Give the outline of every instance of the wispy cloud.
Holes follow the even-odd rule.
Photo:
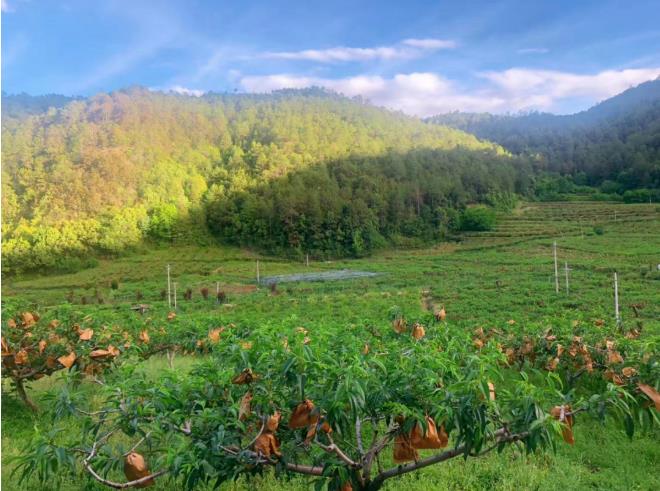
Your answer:
[[[14,11],[13,7],[11,6],[7,0],[1,0],[1,5],[0,5],[2,13],[9,13]]]
[[[517,53],[522,54],[546,54],[550,52],[551,51],[547,48],[523,48],[517,50]]]
[[[418,48],[435,50],[436,49],[451,49],[456,47],[457,43],[452,40],[444,40],[440,39],[428,38],[418,39],[413,38],[402,41],[402,44]]]
[[[571,73],[524,69],[516,69],[478,74],[487,83],[478,89],[469,89],[437,74],[425,72],[398,74],[391,77],[373,76],[358,76],[334,79],[283,74],[260,76],[248,76],[240,79],[240,86],[248,92],[267,92],[284,88],[324,87],[350,97],[360,95],[377,105],[419,116],[425,116],[454,111],[486,111],[498,113],[526,110],[552,110],[565,99],[589,96],[594,103],[618,93],[629,87],[660,76],[660,67],[634,70],[606,71],[591,75],[580,75]]]
[[[259,57],[274,59],[311,61],[326,63],[346,62],[376,60],[410,59],[420,57],[437,50],[454,48],[456,45],[455,41],[428,38],[426,39],[407,39],[395,45],[362,48],[358,47],[346,47],[342,46],[324,49],[309,49],[297,51],[264,52]]]

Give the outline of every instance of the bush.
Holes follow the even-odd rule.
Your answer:
[[[603,235],[604,233],[604,228],[601,226],[594,226],[593,228],[593,232],[597,235]]]
[[[629,190],[624,193],[623,197],[624,203],[643,203],[656,202],[660,201],[660,190],[654,189],[638,189],[634,190]]]
[[[460,229],[463,231],[486,231],[491,230],[494,228],[496,221],[496,216],[493,210],[484,206],[477,206],[468,208],[462,213],[460,223]]]
[[[97,259],[92,257],[82,258],[74,256],[64,256],[56,259],[52,267],[48,268],[44,268],[49,272],[63,274],[69,274],[96,267],[100,264]]]
[[[621,195],[617,194],[608,194],[600,192],[598,192],[593,194],[589,197],[591,200],[598,201],[616,201],[620,202],[623,199]]]
[[[112,290],[118,290],[119,288],[119,284],[118,280],[114,279],[113,278],[110,285]]]

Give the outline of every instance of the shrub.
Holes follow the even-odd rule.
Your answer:
[[[118,290],[119,288],[119,284],[118,280],[114,279],[113,278],[110,285],[112,290]]]
[[[486,231],[491,230],[494,228],[496,221],[496,216],[493,210],[484,206],[476,206],[468,208],[462,213],[460,223],[461,224],[460,229],[464,231]]]
[[[200,292],[204,300],[207,300],[209,295],[209,290],[207,287],[202,287],[204,288],[200,289]]]
[[[217,302],[220,303],[226,303],[227,299],[227,297],[224,291],[219,291],[217,294]]]
[[[660,201],[660,190],[654,189],[637,189],[635,190],[629,190],[624,193],[623,198],[624,203],[644,203],[655,202]]]
[[[594,226],[593,228],[593,232],[597,235],[603,235],[604,233],[604,228],[601,226]]]

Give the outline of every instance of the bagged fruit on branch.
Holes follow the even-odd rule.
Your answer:
[[[129,481],[134,481],[146,477],[150,475],[147,465],[143,456],[135,452],[131,452],[125,457],[124,464],[124,473]],[[142,488],[151,486],[155,483],[153,479],[150,479],[134,487]]]
[[[289,420],[288,425],[289,429],[297,429],[306,427],[315,422],[318,421],[318,414],[314,415],[312,413],[315,407],[312,401],[306,398],[304,401],[296,406]]]
[[[437,449],[446,447],[448,443],[448,437],[442,424],[439,432],[434,421],[431,417],[426,416],[426,423],[427,427],[425,433],[422,426],[419,422],[414,426],[410,436],[410,444],[415,449]]]
[[[393,459],[395,463],[402,463],[412,461],[416,461],[419,459],[419,455],[416,449],[412,445],[410,439],[407,435],[400,434],[395,438],[393,450]]]
[[[564,441],[569,444],[574,444],[574,437],[572,428],[573,426],[573,417],[571,413],[571,405],[554,406],[550,413],[552,417],[559,421],[563,423],[562,434]]]

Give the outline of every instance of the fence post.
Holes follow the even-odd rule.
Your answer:
[[[176,311],[177,307],[177,289],[176,291],[177,284],[175,281],[173,284],[174,302],[174,308]]]
[[[258,286],[260,283],[260,272],[259,265],[259,261],[257,258],[256,263],[256,279]]]
[[[219,282],[216,282],[216,302],[218,302],[219,292],[220,291],[219,288]]]
[[[557,251],[556,247],[557,247],[556,241],[554,241],[553,244],[554,267],[555,283],[555,288],[557,295],[559,292],[559,285],[558,272]]]
[[[617,272],[614,272],[614,290],[615,312],[615,318],[618,326],[621,322],[619,307],[618,286],[618,277]]]
[[[306,266],[309,267],[309,254],[306,254]]]
[[[170,309],[172,305],[171,302],[171,290],[170,271],[170,266],[168,263],[167,268],[167,282],[168,302],[168,306]]]
[[[567,297],[569,294],[569,270],[567,262],[565,262],[565,277],[566,291]]]

